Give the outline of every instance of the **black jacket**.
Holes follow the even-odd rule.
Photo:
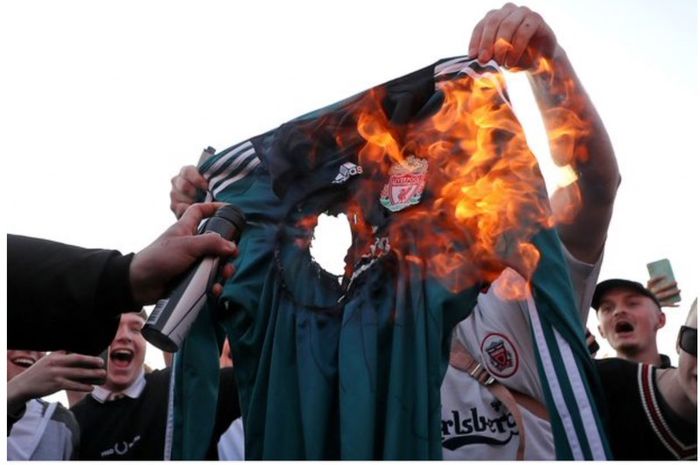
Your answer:
[[[661,460],[696,459],[697,425],[682,418],[669,407],[658,389],[655,372],[656,367],[615,358],[595,360],[604,389],[609,416],[608,430],[611,449],[615,460]]]
[[[71,409],[77,420],[81,430],[80,460],[163,460],[168,409],[171,368],[165,368],[145,375],[146,385],[143,391],[137,399],[126,397],[117,400],[101,403],[88,395]],[[232,368],[223,368],[219,374],[219,393],[216,415],[212,420],[213,428],[206,459],[213,460],[218,459],[217,446],[220,437],[240,414],[237,391]]]
[[[7,348],[44,351],[63,350],[93,355],[98,354],[110,344],[116,332],[120,313],[127,311],[137,311],[139,307],[134,304],[129,283],[129,267],[133,254],[123,256],[118,251],[95,249],[87,249],[46,240],[7,234]]]

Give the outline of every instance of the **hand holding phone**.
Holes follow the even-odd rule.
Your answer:
[[[106,372],[108,364],[108,349],[106,349],[97,356],[104,362],[100,368],[93,357],[91,360],[78,361],[72,365],[73,367],[94,370],[100,369],[105,370],[105,376],[90,376],[82,378],[75,378],[83,383],[93,385],[101,385],[105,383],[106,379]]]
[[[89,392],[93,390],[92,384],[103,383],[106,379],[106,371],[101,358],[74,353],[69,353],[62,351],[55,351],[41,358],[35,363],[24,371],[13,378],[7,383],[8,400],[25,402],[30,399],[43,397],[62,390],[70,390],[82,392]]]
[[[655,294],[657,298],[663,307],[678,307],[677,303],[681,301],[680,290],[677,285],[670,262],[667,258],[646,264],[650,278],[647,283],[647,287],[651,292]]]

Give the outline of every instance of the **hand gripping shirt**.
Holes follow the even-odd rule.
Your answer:
[[[249,224],[240,240],[235,275],[225,283],[223,296],[201,313],[175,360],[165,458],[201,459],[217,392],[212,377],[225,333],[231,343],[244,426],[246,459],[441,459],[440,387],[447,365],[453,327],[473,310],[481,283],[456,290],[422,264],[434,251],[424,242],[425,224],[399,221],[417,204],[434,201],[441,186],[433,181],[420,160],[412,160],[415,170],[409,173],[391,172],[390,180],[358,158],[366,141],[358,133],[357,104],[376,91],[383,113],[397,131],[434,114],[444,103],[438,80],[498,72],[494,66],[484,67],[463,57],[440,62],[299,118],[219,153],[200,165],[214,199],[235,204],[245,212]],[[543,256],[533,277],[533,299],[543,322],[536,337],[564,340],[578,376],[556,391],[543,390],[557,427],[564,422],[584,444],[581,457],[605,458],[605,447],[597,421],[587,424],[576,412],[560,411],[558,401],[573,402],[573,389],[592,401],[588,378],[593,375],[558,238],[553,229],[541,229],[531,240]],[[346,212],[354,234],[342,282],[319,267],[310,257],[309,246],[318,214]],[[446,223],[430,220],[431,237],[448,237],[459,250],[463,237]],[[562,432],[557,450],[561,458],[576,457],[578,450]],[[538,360],[538,375],[567,376],[572,373],[550,373],[550,359]],[[395,224],[401,224],[401,244],[387,240]],[[497,86],[496,99],[506,100],[504,90]],[[520,130],[512,116],[512,130]]]

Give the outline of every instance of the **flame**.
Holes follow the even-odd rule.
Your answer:
[[[587,162],[589,158],[587,146],[584,142],[591,132],[590,123],[579,115],[585,114],[588,103],[584,101],[585,97],[580,93],[575,91],[576,83],[571,76],[556,79],[553,63],[549,60],[543,58],[538,61],[532,74],[533,78],[542,80],[547,83],[549,94],[555,97],[558,104],[544,110],[544,116],[548,123],[548,136],[551,153],[555,164],[560,167],[559,188],[552,194],[552,203],[557,214],[554,220],[556,224],[570,223],[582,206],[582,197],[578,183],[578,165]]]
[[[570,183],[555,192],[558,216],[553,216],[536,160],[527,145],[524,134],[510,106],[502,97],[505,82],[500,74],[486,73],[476,78],[466,76],[440,83],[444,101],[439,111],[427,120],[408,126],[401,135],[389,122],[380,105],[381,95],[371,94],[358,119],[358,131],[366,141],[359,158],[361,165],[377,165],[387,177],[386,167],[392,164],[405,165],[407,157],[411,155],[428,161],[430,171],[426,189],[437,194],[433,201],[426,200],[402,212],[392,224],[389,233],[391,245],[415,239],[417,252],[404,258],[417,264],[425,263],[430,273],[446,279],[455,291],[484,281],[493,282],[506,266],[514,268],[525,280],[506,275],[496,290],[504,298],[522,298],[529,293],[528,281],[539,262],[539,252],[530,241],[537,231],[571,219],[580,206],[581,200],[575,175],[575,163],[588,157],[579,141],[589,133],[588,124],[577,116],[576,105],[571,105],[573,82],[554,80],[552,63],[542,58],[533,74],[548,81],[552,91],[566,104],[546,110],[549,138],[556,164],[568,169]],[[407,240],[406,229],[418,229]]]
[[[533,235],[543,228],[551,228],[560,222],[570,221],[582,203],[576,175],[576,164],[589,158],[580,141],[589,134],[590,129],[586,121],[578,116],[581,105],[573,91],[574,82],[555,79],[552,63],[541,58],[532,74],[548,83],[551,92],[559,96],[560,104],[546,110],[549,138],[556,162],[569,176],[566,185],[562,185],[553,196],[557,211],[565,214],[553,215],[536,159],[528,147],[522,130],[508,102],[504,98],[505,81],[499,73],[464,75],[437,83],[445,97],[437,113],[419,121],[397,126],[389,120],[382,105],[386,93],[382,87],[371,90],[356,102],[354,112],[357,133],[363,138],[358,154],[358,163],[363,167],[362,184],[346,208],[356,243],[370,243],[376,231],[366,219],[362,206],[378,201],[378,193],[393,176],[404,175],[415,184],[421,179],[426,184],[420,202],[394,213],[386,231],[392,251],[408,262],[424,268],[454,291],[495,281],[508,266],[518,273],[504,273],[496,289],[499,296],[511,299],[526,297],[530,291],[529,282],[540,259],[539,251],[531,242]],[[428,171],[423,174],[418,167],[425,160]],[[339,135],[336,140],[341,147],[347,142]]]

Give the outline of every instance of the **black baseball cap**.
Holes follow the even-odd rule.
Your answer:
[[[598,283],[595,289],[592,300],[591,307],[597,311],[605,294],[611,290],[621,288],[628,289],[650,298],[656,303],[657,307],[661,308],[661,304],[655,295],[640,283],[633,281],[622,279],[610,279]]]

